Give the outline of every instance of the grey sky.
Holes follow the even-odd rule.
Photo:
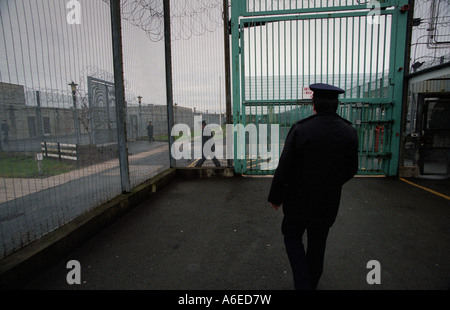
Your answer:
[[[81,7],[81,23],[70,25],[65,18],[72,11],[66,7],[68,0],[0,0],[1,25],[0,40],[0,80],[7,83],[20,84],[32,89],[39,89],[43,91],[69,91],[68,83],[73,80],[86,91],[86,76],[90,75],[107,80],[112,80],[113,64],[111,45],[111,31],[109,6],[103,0],[79,0]],[[174,100],[180,105],[200,109],[219,110],[219,106],[213,102],[220,102],[220,92],[224,93],[219,87],[219,76],[223,76],[223,33],[220,27],[213,32],[206,32],[201,36],[193,36],[188,40],[173,40],[173,68]],[[143,104],[166,104],[164,41],[152,42],[143,30],[123,19],[122,23],[123,32],[124,71],[126,82],[126,98],[131,103],[137,103],[137,96],[143,96]]]

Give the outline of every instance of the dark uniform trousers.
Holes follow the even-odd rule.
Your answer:
[[[329,228],[307,228],[303,225],[296,222],[290,221],[285,217],[282,224],[282,233],[284,237],[284,241],[286,250],[293,274],[294,282],[294,286],[296,290],[315,290],[323,271],[324,257]],[[307,233],[307,245],[306,252],[302,240],[305,230]]]

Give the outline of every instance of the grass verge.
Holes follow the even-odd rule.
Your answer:
[[[24,156],[11,156],[2,154],[0,157],[0,177],[9,178],[42,178],[61,174],[76,169],[76,165],[62,161],[52,159],[44,158],[42,162],[42,173],[39,172],[37,161],[32,157]]]

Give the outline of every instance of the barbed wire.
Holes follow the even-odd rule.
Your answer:
[[[172,40],[188,39],[194,36],[199,36],[203,35],[207,32],[213,32],[223,25],[222,8],[223,4],[222,0],[178,0],[171,2],[171,28]],[[163,0],[121,0],[121,12],[122,18],[131,24],[143,30],[149,39],[154,42],[161,41],[164,37],[164,25]],[[109,4],[109,0],[102,0],[105,2]]]
[[[415,12],[414,17],[420,20],[420,24],[413,28],[413,35],[411,45],[411,55],[410,64],[411,68],[418,68],[423,69],[434,66],[443,62],[448,62],[450,58],[449,49],[450,27],[450,1],[446,0],[417,0],[415,3]]]

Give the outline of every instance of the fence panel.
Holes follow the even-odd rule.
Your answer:
[[[123,63],[126,135],[126,146],[119,142],[122,114],[118,115],[114,72],[116,60],[113,56],[112,12],[109,0],[0,0],[0,118],[2,133],[0,148],[0,257],[6,256],[122,193],[124,180],[130,181],[126,187],[134,187],[170,167],[169,148],[168,111],[172,110],[175,123],[186,124],[193,133],[191,143],[201,138],[201,130],[195,131],[194,119],[202,119],[208,123],[225,124],[224,22],[222,17],[223,1],[170,1],[171,13],[173,84],[174,109],[167,109],[165,65],[166,55],[164,37],[164,0],[139,1],[120,0]],[[183,167],[195,164],[195,159],[177,160],[176,166]],[[126,170],[119,166],[119,154],[128,154]],[[61,152],[76,152],[76,161]]]
[[[110,1],[102,0],[59,1],[6,0],[0,2],[0,117],[2,133],[0,149],[0,257],[8,255],[122,193],[121,170],[119,166],[118,123],[116,104]],[[122,17],[123,60],[126,110],[128,165],[130,186],[134,187],[169,167],[167,135],[167,111],[164,74],[164,41],[153,41],[130,14],[137,1],[121,1]],[[156,141],[149,143],[147,125],[153,121],[153,135]],[[155,10],[162,10],[162,2],[154,1]],[[157,24],[163,18],[158,14],[154,20]]]

